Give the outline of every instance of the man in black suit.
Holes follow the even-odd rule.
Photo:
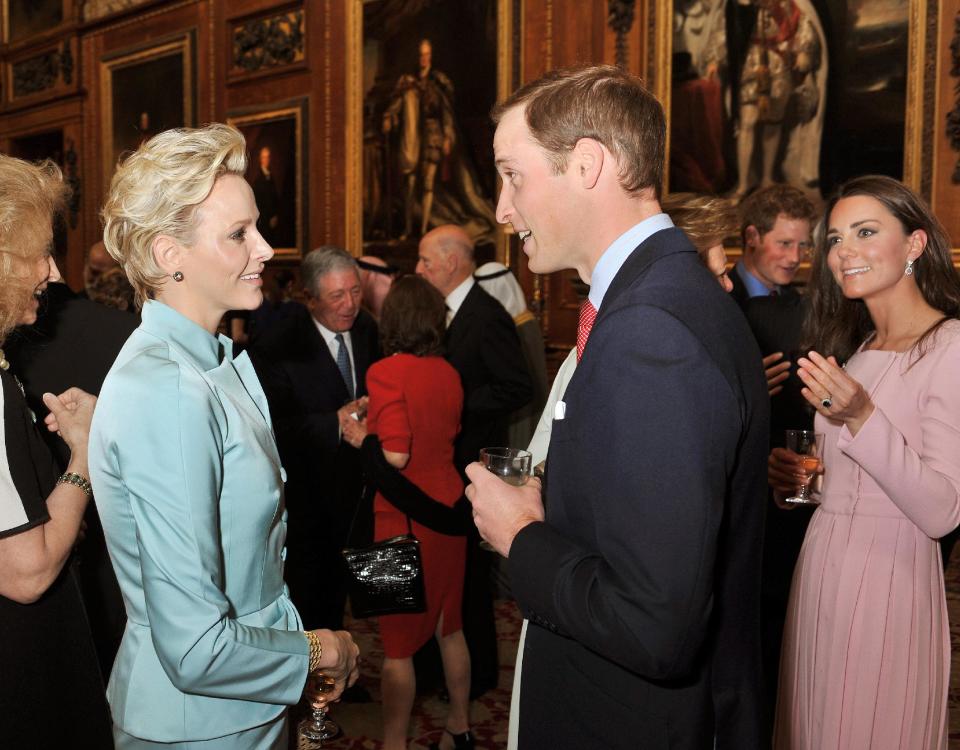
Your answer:
[[[759,650],[759,586],[763,507],[755,501],[765,487],[769,405],[757,348],[742,315],[699,260],[695,249],[659,207],[666,126],[662,107],[637,79],[615,67],[603,66],[553,72],[523,87],[496,111],[495,160],[503,181],[497,220],[514,225],[535,274],[573,268],[591,288],[577,335],[581,360],[554,415],[545,479],[546,515],[537,480],[513,488],[474,463],[466,469],[473,485],[467,489],[478,530],[507,559],[514,593],[530,623],[523,658],[519,727],[519,748],[757,748],[770,744],[761,722]]]
[[[532,399],[532,384],[514,322],[504,308],[475,282],[474,244],[469,235],[460,226],[444,225],[427,233],[420,242],[417,273],[429,281],[445,298],[448,310],[447,331],[445,341],[446,357],[460,375],[464,393],[464,409],[454,457],[457,468],[462,474],[467,464],[476,461],[482,448],[506,445],[510,415]],[[471,657],[471,695],[476,697],[497,685],[499,672],[490,570],[490,553],[479,548],[479,539],[471,537],[469,541],[463,602],[464,612],[464,631]]]
[[[464,416],[456,446],[455,461],[459,470],[477,459],[480,448],[505,445],[509,415],[532,399],[532,385],[513,320],[501,305],[475,282],[473,275],[475,268],[473,242],[463,228],[446,224],[427,233],[420,242],[417,273],[427,279],[445,298],[448,310],[448,325],[445,343],[447,358],[460,375],[464,391]]]
[[[104,379],[126,340],[139,323],[139,316],[104,306],[81,296],[62,283],[50,283],[47,288],[37,322],[29,328],[17,330],[6,343],[7,356],[23,385],[27,401],[40,421],[49,412],[41,399],[44,392],[61,393],[70,387],[76,386],[94,395],[98,395]],[[85,514],[86,533],[78,548],[79,567],[77,572],[103,677],[108,677],[127,620],[120,591],[106,547],[95,503],[90,503]],[[42,429],[42,433],[62,469],[66,468],[71,452],[59,436]]]
[[[814,415],[800,392],[803,385],[796,373],[796,361],[801,343],[801,331],[809,302],[791,283],[811,246],[811,228],[815,218],[815,208],[802,191],[791,186],[776,184],[755,191],[741,205],[741,235],[743,242],[743,256],[730,275],[734,285],[732,295],[741,306],[765,360],[771,385],[771,414],[770,447],[784,447],[786,429],[812,429]],[[813,509],[780,504],[768,488],[763,498],[767,504],[761,597],[765,716],[771,724],[776,705],[781,643],[793,572]]]
[[[346,574],[341,553],[362,489],[360,452],[341,439],[343,423],[365,410],[366,392],[365,378],[368,367],[381,357],[377,325],[361,308],[361,290],[357,261],[342,249],[327,246],[310,252],[302,261],[301,278],[308,297],[306,308],[291,315],[265,334],[251,353],[266,394],[287,479],[285,496],[289,517],[285,576],[306,628],[342,629],[346,592]]]

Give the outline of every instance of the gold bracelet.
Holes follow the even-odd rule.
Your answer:
[[[319,669],[323,654],[322,642],[318,633],[312,630],[305,632],[309,647],[309,672],[313,672]]]
[[[72,472],[68,472],[61,475],[57,480],[57,485],[62,484],[70,484],[77,487],[83,491],[88,497],[92,497],[93,493],[92,487],[90,481],[85,477],[77,473]]]

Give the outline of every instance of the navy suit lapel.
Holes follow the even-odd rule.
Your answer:
[[[680,229],[670,228],[658,231],[642,242],[625,261],[611,283],[604,297],[595,325],[599,324],[612,307],[615,299],[628,288],[658,259],[680,252],[697,252]]]

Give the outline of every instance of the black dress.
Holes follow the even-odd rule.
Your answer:
[[[38,602],[24,606],[0,595],[0,747],[40,749],[84,746],[93,750],[113,748],[109,711],[85,613],[75,576],[69,563]],[[20,533],[49,520],[45,500],[54,487],[58,473],[52,457],[40,435],[16,381],[8,372],[0,370],[3,427],[0,439],[0,538]]]

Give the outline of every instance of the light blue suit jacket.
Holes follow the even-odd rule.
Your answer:
[[[284,474],[273,437],[266,399],[246,353],[233,360],[231,340],[214,336],[161,302],[150,301],[144,306],[141,326],[130,336],[104,383],[91,428],[89,461],[97,505],[129,619],[107,690],[115,724],[129,734],[148,740],[166,742],[218,738],[266,723],[299,699],[308,673],[308,646],[282,577],[287,515],[283,499]]]

